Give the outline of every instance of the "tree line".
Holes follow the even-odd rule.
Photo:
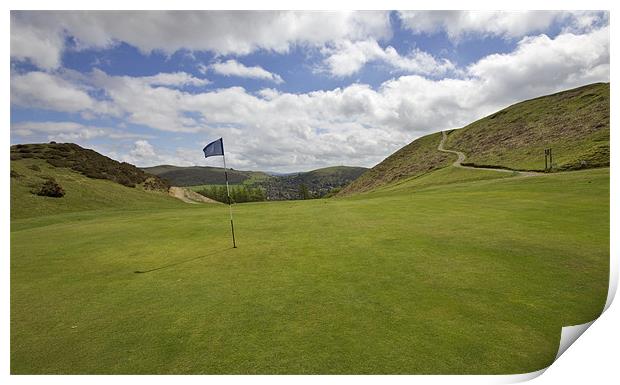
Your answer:
[[[230,194],[232,203],[255,202],[267,200],[264,191],[260,188],[254,188],[242,185],[232,186],[230,186]],[[197,191],[200,194],[211,199],[228,204],[226,186],[209,186]]]

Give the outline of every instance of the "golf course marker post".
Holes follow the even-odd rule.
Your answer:
[[[545,171],[551,170],[553,168],[552,155],[552,149],[550,148],[544,150],[545,154]]]
[[[206,158],[213,156],[222,156],[223,158],[224,170],[227,195],[227,199],[229,208],[231,229],[233,245],[233,248],[236,248],[236,243],[235,239],[233,218],[232,209],[232,204],[230,195],[228,179],[227,174],[227,169],[225,160],[225,156],[223,143],[223,139],[221,138],[208,144],[202,149]]]

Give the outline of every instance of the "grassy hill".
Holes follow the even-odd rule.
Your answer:
[[[544,148],[552,148],[556,170],[565,170],[609,166],[610,158],[609,138],[610,134],[610,83],[597,83],[518,103],[450,133],[446,147],[464,152],[467,156],[467,163],[482,166],[498,166],[522,170],[544,170]]]
[[[206,167],[199,166],[183,167],[168,165],[161,165],[157,166],[141,168],[146,172],[156,175],[168,181],[171,185],[178,186],[191,186],[204,185],[223,184],[225,180],[224,169],[219,167]],[[267,173],[252,171],[243,171],[228,169],[228,179],[230,184],[239,184],[251,180],[257,180],[270,177]]]
[[[610,158],[609,140],[610,126],[609,83],[597,83],[518,103],[461,128],[450,132],[445,147],[463,152],[467,155],[465,165],[539,171],[544,171],[544,148],[552,148],[555,171],[609,166]],[[420,177],[447,166],[455,160],[453,156],[436,151],[441,138],[441,133],[435,133],[417,139],[390,156],[344,188],[338,195],[343,196],[372,190],[393,183],[399,183]],[[452,170],[440,177],[444,179],[450,175],[467,175],[461,170]]]
[[[154,190],[167,191],[169,186],[164,180],[151,174],[146,173],[140,169],[126,162],[119,162],[102,155],[91,149],[85,149],[76,144],[70,143],[58,143],[53,142],[37,144],[19,144],[11,146],[10,155],[12,161],[31,159],[40,159],[55,167],[71,169],[93,179],[106,179],[130,187],[138,185]]]
[[[356,193],[365,192],[396,181],[413,177],[417,177],[438,169],[445,167],[451,164],[453,160],[450,155],[437,151],[437,147],[441,139],[441,133],[434,133],[417,139],[408,145],[402,148],[371,169],[367,171],[351,183],[342,189],[339,195],[344,196]]]
[[[164,207],[177,208],[184,203],[168,196],[166,183],[155,176],[147,174],[135,167],[126,163],[120,163],[74,144],[31,144],[11,146],[11,219],[34,217],[70,212],[79,212],[87,210],[121,209],[132,210],[153,207]],[[64,197],[41,196],[36,194],[43,184],[53,179],[64,191]]]

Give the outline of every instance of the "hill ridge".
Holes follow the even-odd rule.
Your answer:
[[[468,162],[462,163],[463,167],[517,170],[535,172],[544,170],[544,148],[553,148],[554,160],[553,171],[571,170],[609,166],[609,83],[595,83],[522,101],[473,122],[459,129],[450,130],[444,144],[453,151],[460,152],[467,156]],[[441,142],[438,136],[444,134],[436,132],[417,139],[392,154],[344,188],[338,195],[343,196],[369,191],[408,178],[417,177],[449,166],[451,162],[447,153],[437,151],[436,145]],[[435,155],[433,151],[444,156]]]

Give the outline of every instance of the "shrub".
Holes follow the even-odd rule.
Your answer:
[[[10,177],[13,178],[18,178],[22,176],[22,175],[17,172],[18,171],[12,170],[10,172]]]
[[[29,165],[28,168],[34,171],[39,172],[41,171],[40,167],[38,165],[34,164],[33,165]]]
[[[119,176],[117,179],[117,183],[118,183],[127,187],[133,188],[135,187],[135,183],[133,182],[128,178],[124,176]]]
[[[43,183],[35,193],[40,196],[54,197],[59,198],[64,196],[65,192],[63,188],[53,179],[49,179]]]
[[[53,166],[56,167],[69,167],[71,166],[71,162],[65,159],[61,158],[54,158],[50,159],[47,159],[47,162]]]

